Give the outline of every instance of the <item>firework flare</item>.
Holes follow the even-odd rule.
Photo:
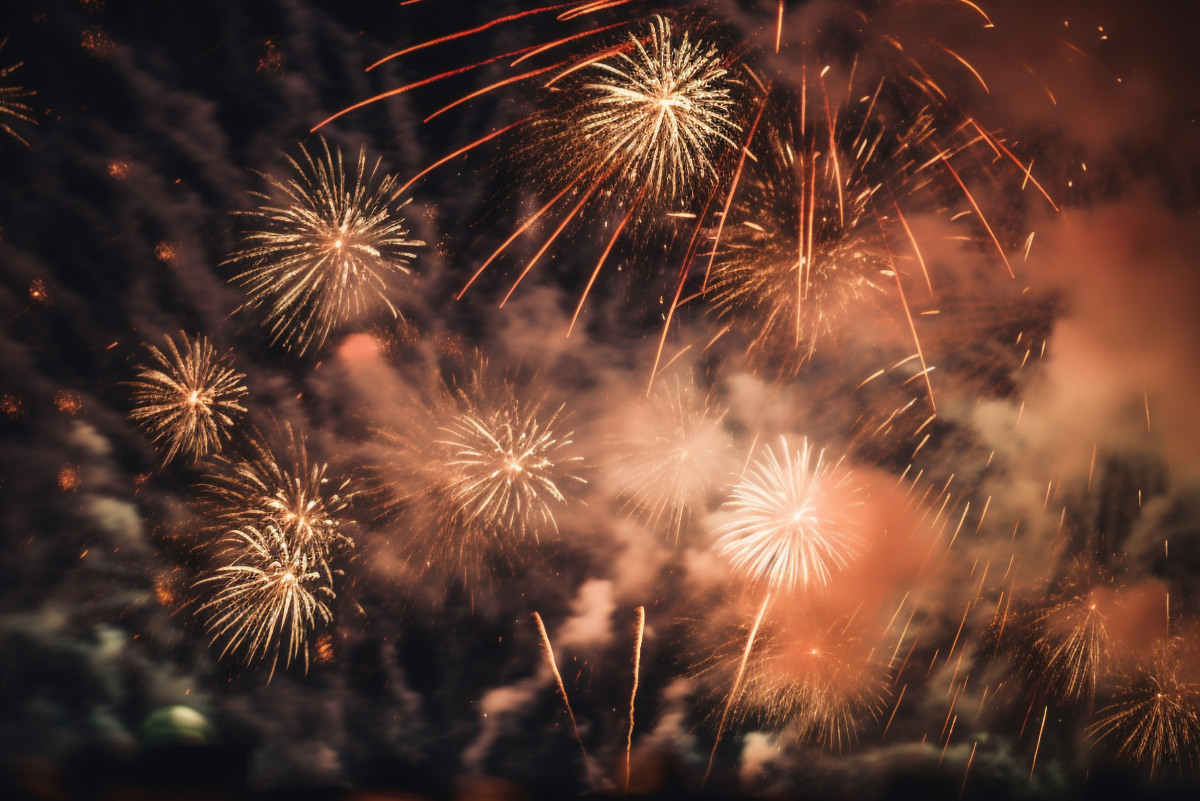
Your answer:
[[[197,588],[215,587],[212,597],[199,608],[213,643],[224,642],[220,655],[240,654],[246,664],[269,659],[273,675],[281,651],[287,668],[295,658],[303,657],[305,671],[309,662],[307,643],[310,635],[319,624],[328,623],[332,616],[325,600],[334,597],[328,574],[314,568],[304,550],[296,547],[291,537],[274,525],[269,524],[261,529],[251,526],[230,532],[220,545],[231,563],[217,567],[213,573],[197,582]]]
[[[24,101],[34,94],[17,86],[0,85],[0,129],[28,147],[29,142],[10,126],[10,121],[20,121],[36,125],[36,121],[28,115],[32,108]],[[0,82],[22,66],[23,62],[5,67],[0,67]],[[8,39],[0,40],[0,50]]]
[[[202,336],[192,341],[181,331],[182,348],[167,336],[165,353],[152,345],[146,346],[157,365],[141,366],[136,379],[131,382],[134,408],[128,415],[154,443],[165,448],[165,459],[169,461],[181,453],[197,458],[220,450],[231,426],[246,412],[240,401],[247,391],[241,383],[245,376],[228,367],[228,357],[219,357],[210,342]]]
[[[401,425],[379,429],[377,464],[383,487],[385,512],[411,531],[406,543],[412,563],[467,579],[484,572],[495,556],[511,564],[523,543],[557,533],[556,511],[570,501],[570,486],[584,482],[572,472],[580,458],[574,454],[573,432],[565,428],[566,414],[563,406],[548,406],[543,397],[524,393],[510,377],[490,377],[486,363],[478,363],[460,375],[434,378],[435,388],[423,402],[414,397],[403,405]]]
[[[255,211],[243,213],[248,225],[242,235],[242,247],[225,262],[243,268],[232,280],[248,293],[250,306],[265,308],[265,322],[272,340],[300,353],[320,347],[335,328],[383,308],[396,318],[400,314],[393,300],[396,280],[410,272],[409,265],[422,241],[409,239],[405,221],[397,214],[409,201],[400,201],[396,177],[380,173],[380,159],[368,168],[365,150],[361,148],[352,177],[348,181],[340,150],[331,151],[323,137],[317,157],[301,146],[301,159],[287,158],[295,177],[285,181],[266,175],[272,194],[252,193],[262,204]]]
[[[563,450],[571,444],[571,432],[560,433],[557,429],[562,407],[546,415],[535,404],[530,409],[510,398],[508,403],[492,408],[484,408],[471,404],[472,408],[457,415],[441,431],[448,457],[447,464],[455,477],[447,490],[458,515],[466,525],[507,531],[519,538],[541,529],[557,530],[551,505],[564,503],[565,499],[558,486],[558,461]]]
[[[724,509],[732,519],[714,531],[716,551],[728,558],[735,569],[754,582],[765,581],[771,588],[786,592],[828,584],[833,574],[847,566],[860,550],[861,540],[852,509],[859,504],[849,473],[842,468],[840,460],[832,464],[826,461],[824,451],[815,452],[805,439],[799,451],[792,452],[785,439],[781,438],[779,456],[769,445],[733,489]]]
[[[1177,638],[1157,646],[1146,663],[1133,670],[1115,702],[1099,710],[1097,720],[1087,728],[1088,735],[1096,745],[1113,746],[1117,757],[1125,761],[1145,765],[1152,775],[1159,775],[1171,762],[1182,768],[1193,769],[1200,763],[1200,683],[1193,678],[1195,652],[1194,645]]]

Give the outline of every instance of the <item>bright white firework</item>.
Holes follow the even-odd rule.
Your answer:
[[[257,210],[243,214],[251,224],[242,237],[242,247],[226,261],[245,268],[232,280],[248,292],[250,306],[264,308],[272,343],[280,342],[299,353],[321,346],[334,328],[381,308],[398,318],[399,312],[392,300],[396,279],[410,272],[409,265],[415,256],[411,249],[425,244],[409,238],[405,223],[397,212],[410,201],[400,201],[396,177],[379,173],[380,159],[367,169],[365,150],[360,150],[353,178],[347,181],[340,150],[331,151],[323,137],[317,159],[301,146],[301,160],[286,157],[296,176],[285,182],[266,175],[274,195],[251,193],[263,203]]]
[[[779,457],[768,445],[762,458],[749,467],[723,508],[732,514],[732,520],[715,531],[717,551],[752,581],[766,581],[775,590],[789,591],[828,583],[833,573],[845,567],[857,553],[861,544],[855,521],[846,505],[856,505],[848,472],[842,470],[839,462],[831,465],[824,460],[824,450],[814,453],[806,438],[800,450],[792,452],[783,437]]]
[[[247,664],[270,658],[272,676],[281,651],[288,667],[296,657],[303,657],[305,669],[308,665],[307,638],[318,624],[330,622],[331,613],[324,600],[335,597],[327,573],[311,563],[303,548],[298,548],[288,535],[278,527],[269,524],[262,528],[250,526],[230,532],[222,543],[225,554],[232,558],[232,563],[217,568],[214,573],[197,582],[197,587],[216,586],[214,596],[200,607],[200,614],[207,616],[206,627],[214,643],[225,642],[220,657],[238,653]]]
[[[647,39],[630,34],[630,50],[593,65],[600,75],[580,88],[590,96],[570,117],[594,157],[586,163],[619,165],[627,178],[648,185],[653,192],[673,200],[682,197],[699,180],[716,178],[714,155],[719,146],[738,147],[731,137],[740,129],[732,117],[735,105],[730,89],[737,84],[722,66],[722,57],[717,48],[690,40],[686,32],[678,42],[673,41],[669,19],[654,17]]]
[[[241,383],[245,376],[233,370],[204,336],[192,341],[181,331],[182,348],[167,336],[165,352],[151,345],[147,346],[157,365],[140,366],[136,380],[131,382],[134,407],[129,416],[153,442],[166,448],[165,459],[169,461],[181,453],[198,458],[221,449],[227,431],[246,411],[240,401],[247,391]]]

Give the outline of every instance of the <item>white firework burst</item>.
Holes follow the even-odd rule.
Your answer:
[[[734,567],[753,581],[767,581],[773,590],[785,591],[828,583],[835,572],[845,567],[858,553],[861,543],[856,521],[845,504],[857,505],[848,472],[841,469],[841,463],[826,463],[823,450],[816,453],[806,440],[799,450],[793,452],[782,437],[779,456],[769,446],[733,489],[724,508],[733,518],[715,531],[717,552],[729,559]]]

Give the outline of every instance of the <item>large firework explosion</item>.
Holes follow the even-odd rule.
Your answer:
[[[61,160],[113,193],[94,252],[153,237],[118,270],[66,249],[39,265],[24,204],[5,209],[5,331],[42,331],[44,343],[0,348],[6,371],[40,379],[0,391],[0,421],[34,468],[4,469],[4,523],[22,533],[64,520],[59,537],[18,538],[13,561],[65,570],[80,584],[2,629],[33,660],[51,612],[81,632],[69,663],[138,671],[155,648],[172,652],[134,678],[78,686],[149,688],[91,714],[106,727],[164,698],[217,711],[218,724],[254,741],[256,781],[371,783],[393,766],[527,783],[537,796],[682,785],[771,795],[885,793],[909,776],[953,784],[964,797],[998,786],[1034,797],[1059,797],[1114,755],[1144,789],[1178,774],[1191,782],[1197,762],[1190,427],[1185,394],[1192,297],[1155,272],[1200,244],[1171,227],[1195,215],[1180,192],[1175,223],[1148,222],[1131,203],[1105,212],[1077,186],[1120,194],[1113,156],[1057,136],[1028,105],[1050,103],[1064,122],[1078,109],[1037,57],[1006,47],[1014,16],[958,0],[848,3],[595,0],[494,5],[419,0],[394,7],[396,24],[344,23],[345,8],[298,15],[252,59],[218,49],[231,72],[258,63],[251,103],[123,114],[171,131],[153,140],[181,154],[72,153]],[[347,166],[331,144],[306,147],[231,226],[225,211],[245,195],[241,168],[279,145],[238,134],[225,154],[198,108],[220,121],[271,111],[275,139],[376,91],[370,110],[337,116],[337,141],[369,142]],[[182,85],[154,40],[122,41],[130,26],[84,30],[81,80],[127,80],[131,86]],[[407,187],[366,159],[367,147],[420,179],[431,247],[419,294],[403,292],[414,245],[398,216]],[[1103,62],[1097,23],[1030,17],[1016,37]],[[113,377],[99,370],[165,322],[198,334]],[[280,349],[265,347],[214,268],[237,235],[234,276]],[[58,509],[41,517],[14,512],[45,449]],[[45,147],[126,139],[58,129],[93,117],[57,100]],[[56,702],[18,671],[33,700],[7,697],[17,722]],[[72,349],[96,379],[60,388],[68,369],[46,368]],[[132,410],[106,415],[104,391],[134,379]],[[67,204],[53,207],[63,242],[91,228]],[[166,458],[133,467],[148,449],[127,443],[128,415]],[[273,419],[288,425],[265,445],[251,423]],[[241,41],[231,27],[194,36],[203,43]],[[208,343],[235,344],[240,375]],[[195,83],[221,85],[225,68],[205,71]],[[222,199],[206,218],[196,198]]]

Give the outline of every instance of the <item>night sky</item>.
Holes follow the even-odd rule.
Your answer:
[[[395,790],[423,798],[535,798],[673,792],[771,798],[1030,797],[1194,791],[1200,763],[1200,128],[1194,3],[1102,0],[727,0],[564,4],[366,68],[393,52],[541,6],[533,1],[3,0],[0,16],[0,276],[0,790],[34,798],[129,797],[199,788],[223,799],[305,786],[329,795]],[[415,259],[381,291],[390,300],[341,316],[328,337],[303,352],[274,340],[229,258],[245,247],[271,183],[293,178],[288,158],[339,150],[350,174],[360,153],[403,184],[445,155],[506,129],[409,185],[388,213],[404,218]],[[327,568],[329,619],[305,628],[296,659],[222,651],[209,628],[226,536],[252,519],[227,492],[233,473],[267,452],[286,462],[300,444],[342,499]],[[604,64],[651,38],[656,14],[715,54],[729,102],[706,169],[668,193],[625,163],[606,171],[578,114]],[[137,372],[179,334],[207,338],[248,390],[216,454],[170,457],[132,420]],[[548,472],[561,494],[533,512],[472,524],[453,504],[456,470],[446,443],[464,413],[533,416],[556,437]],[[781,585],[739,563],[727,544],[743,513],[737,494],[770,460],[809,453],[818,533],[843,532],[828,575]],[[793,133],[824,171],[834,149],[852,223],[835,227],[840,184],[816,181],[818,286],[797,338],[793,244],[802,207],[784,140]],[[320,122],[372,96],[475,64],[458,73]],[[641,645],[629,772],[625,768],[635,647]],[[534,613],[543,621],[578,731],[577,740]],[[513,65],[515,53],[588,32]]]

